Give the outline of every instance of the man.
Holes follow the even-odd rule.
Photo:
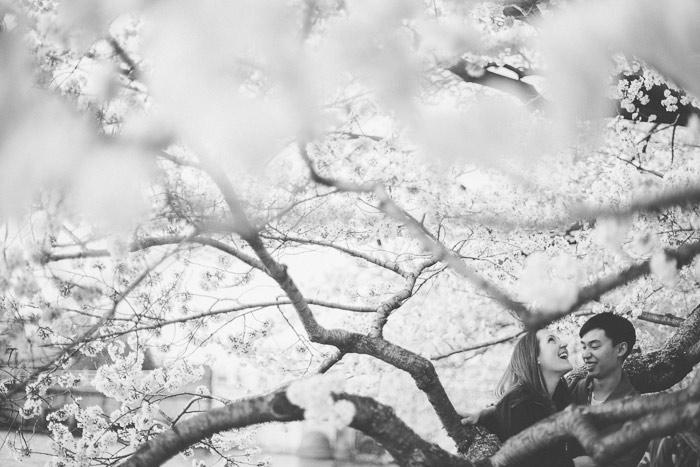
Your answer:
[[[632,350],[636,340],[635,330],[630,321],[623,317],[612,313],[600,313],[589,319],[581,328],[579,333],[583,350],[583,360],[588,373],[587,377],[573,382],[570,388],[574,405],[598,405],[609,401],[638,395],[621,366]],[[611,467],[636,467],[643,456],[646,448],[646,443],[628,450],[624,455],[606,464]],[[595,466],[590,457],[582,456],[574,459],[575,466]],[[619,429],[622,424],[609,427],[603,434],[609,434]]]

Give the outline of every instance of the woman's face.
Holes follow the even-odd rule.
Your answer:
[[[549,372],[563,375],[572,370],[572,366],[568,360],[567,344],[562,341],[557,335],[546,329],[541,329],[536,333],[539,344],[539,356],[538,358],[542,372]]]

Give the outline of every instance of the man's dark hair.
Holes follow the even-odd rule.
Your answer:
[[[610,312],[604,312],[595,315],[583,324],[578,335],[582,337],[591,330],[600,329],[604,331],[607,337],[612,340],[613,345],[617,345],[622,342],[627,342],[627,351],[623,357],[623,361],[627,357],[632,350],[636,342],[636,333],[634,327],[630,321],[622,316],[616,315]]]

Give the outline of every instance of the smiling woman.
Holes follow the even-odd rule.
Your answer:
[[[494,409],[482,412],[478,418],[478,422],[497,434],[502,442],[530,426],[567,406],[571,401],[570,392],[561,378],[573,368],[568,359],[567,345],[557,335],[546,329],[526,333],[516,344],[508,367],[497,387],[496,394],[502,396]],[[525,466],[547,465],[557,467],[574,465],[565,443],[558,443],[532,457],[520,459],[518,465]]]

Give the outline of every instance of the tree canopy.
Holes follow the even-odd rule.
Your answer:
[[[28,420],[43,414],[57,388],[70,396],[81,383],[73,370],[91,358],[95,389],[122,404],[113,414],[74,400],[46,417],[55,467],[103,465],[156,466],[191,446],[204,446],[220,454],[246,443],[247,429],[262,423],[307,420],[357,428],[380,442],[401,466],[509,465],[562,437],[575,437],[599,464],[641,441],[678,432],[700,433],[700,377],[695,370],[700,358],[700,210],[700,59],[700,5],[690,0],[465,2],[452,0],[130,1],[0,0],[0,337],[2,410]],[[636,390],[654,395],[588,409],[572,407],[499,446],[483,429],[461,425],[459,412],[482,403],[513,342],[524,330],[549,326],[571,336],[590,314],[609,310],[634,320],[640,344],[625,364]],[[201,387],[192,398],[220,401],[217,407],[197,415],[189,404],[175,417],[162,417],[159,404],[200,377],[201,364],[218,362],[233,376],[258,369],[253,382],[238,380],[239,394],[209,394]],[[598,427],[629,420],[624,430],[603,438]],[[33,455],[20,436],[12,444],[18,456]],[[68,427],[71,416],[81,431],[76,437]],[[156,369],[144,371],[144,360],[159,362]]]

